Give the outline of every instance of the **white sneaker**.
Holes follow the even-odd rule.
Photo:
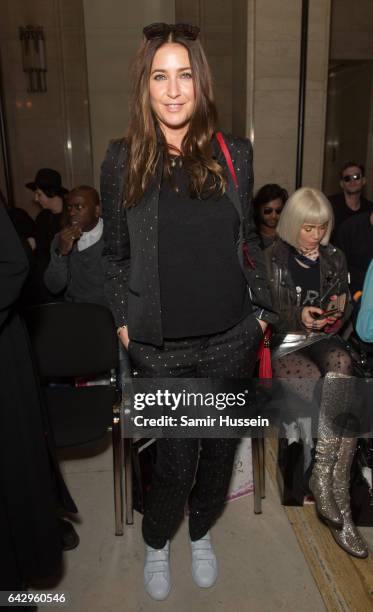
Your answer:
[[[218,573],[218,566],[216,557],[212,545],[209,532],[208,531],[204,537],[196,541],[191,541],[192,557],[192,574],[194,580],[198,586],[206,588],[211,587],[216,581]]]
[[[146,557],[144,569],[144,585],[147,592],[153,599],[160,600],[166,599],[169,594],[171,588],[169,558],[169,540],[162,549],[155,549],[149,546],[146,546]]]

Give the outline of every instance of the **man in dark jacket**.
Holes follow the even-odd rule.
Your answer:
[[[373,212],[373,203],[363,197],[362,193],[366,182],[364,165],[352,161],[348,161],[342,167],[340,173],[340,185],[343,192],[328,197],[332,205],[334,214],[334,229],[331,238],[331,242],[334,243],[339,228],[344,221],[364,212]]]
[[[350,275],[350,289],[352,294],[363,289],[364,280],[366,272],[373,257],[373,211],[367,211],[342,223],[337,232],[335,243],[344,253],[347,261],[348,271]]]
[[[36,218],[35,225],[36,230],[35,235],[36,247],[34,251],[29,280],[27,286],[27,290],[23,298],[23,302],[26,306],[32,304],[38,304],[53,301],[56,299],[48,290],[45,285],[43,279],[44,273],[49,263],[51,242],[57,232],[59,232],[63,224],[64,214],[64,199],[68,192],[66,188],[62,186],[62,181],[60,173],[54,169],[44,168],[37,172],[34,180],[24,186],[34,192],[34,201],[43,208]]]

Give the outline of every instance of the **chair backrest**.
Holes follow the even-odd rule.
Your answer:
[[[57,447],[72,446],[96,440],[104,436],[112,422],[113,406],[120,400],[115,378],[110,385],[102,385],[79,388],[74,387],[74,377],[92,377],[117,369],[119,361],[118,344],[114,321],[111,311],[101,305],[76,303],[53,303],[32,307],[26,312],[25,319],[29,333],[37,369],[42,383],[42,391],[48,410],[55,441]],[[71,384],[50,383],[61,378],[72,378]]]
[[[25,313],[25,320],[31,340],[39,373],[42,378],[79,377],[91,377],[118,367],[118,342],[113,315],[109,309],[101,305],[81,303],[51,303],[32,307]]]

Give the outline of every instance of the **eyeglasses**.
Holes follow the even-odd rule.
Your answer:
[[[342,178],[343,181],[347,183],[354,180],[360,180],[362,176],[361,173],[356,173],[354,174],[344,175]]]
[[[279,216],[281,215],[282,209],[278,209],[269,207],[265,207],[263,210],[263,214],[265,215],[269,215],[273,213],[274,213]]]
[[[171,32],[177,35],[182,36],[187,39],[192,40],[196,40],[199,34],[200,28],[191,24],[183,23],[174,24],[160,23],[153,23],[143,28],[143,33],[147,40],[151,40],[155,38],[164,38],[168,37]]]

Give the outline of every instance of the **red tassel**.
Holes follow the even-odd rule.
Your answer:
[[[259,347],[257,356],[260,362],[259,365],[259,379],[271,379],[272,377],[271,357],[270,350],[270,346],[271,328],[267,327],[266,331]]]

